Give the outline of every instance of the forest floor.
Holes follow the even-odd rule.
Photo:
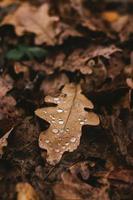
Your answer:
[[[36,0],[32,1],[20,0],[0,0],[0,36],[0,200],[112,200],[133,200],[133,194],[133,80],[133,1],[77,0]]]

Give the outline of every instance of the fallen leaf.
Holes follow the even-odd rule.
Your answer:
[[[102,13],[102,15],[103,19],[111,23],[112,22],[113,22],[119,19],[120,17],[119,13],[114,11],[106,11]]]
[[[86,163],[85,162],[83,163],[77,163],[76,166],[74,166],[70,167],[68,171],[62,173],[61,175],[61,179],[62,179],[59,183],[55,184],[53,188],[55,195],[55,199],[58,200],[70,200],[68,199],[75,200],[109,200],[109,197],[107,192],[108,186],[108,181],[106,184],[106,182],[100,187],[94,187],[88,183],[87,185],[87,181],[85,182],[83,181],[88,180],[89,180],[89,178],[88,174],[90,173]],[[87,177],[83,177],[86,176],[87,174]]]
[[[3,153],[4,146],[5,148],[7,145],[7,140],[10,134],[13,129],[12,127],[4,136],[0,138],[0,159],[2,157]]]
[[[18,194],[17,195],[17,200],[39,200],[39,198],[37,194],[36,193],[36,192],[32,186],[28,183],[18,183],[16,186],[16,190]]]
[[[113,169],[112,167],[112,170],[108,171],[109,169],[107,171],[107,169],[104,171],[100,170],[102,171],[93,172],[95,173],[91,176],[98,177],[105,177],[110,181],[112,180],[117,182],[120,181],[125,184],[132,184],[133,182],[133,171],[132,169],[120,168],[117,167]]]
[[[61,93],[60,96],[53,98],[55,97],[47,96],[45,98],[45,102],[50,103],[59,104],[55,107],[50,107],[38,109],[35,112],[36,115],[41,118],[47,121],[51,124],[47,131],[42,132],[40,135],[39,140],[39,144],[40,148],[48,150],[47,151],[48,156],[47,161],[51,164],[55,164],[59,162],[64,152],[68,151],[71,152],[75,150],[79,144],[80,143],[81,131],[82,126],[87,124],[90,125],[97,125],[99,124],[99,120],[98,116],[94,113],[90,111],[90,112],[85,111],[84,108],[86,108],[93,109],[93,105],[91,101],[87,99],[84,95],[81,94],[81,89],[80,85],[68,84],[66,84]]]
[[[20,36],[24,34],[26,32],[34,33],[36,35],[35,42],[37,44],[47,43],[49,45],[54,45],[56,41],[55,42],[56,31],[54,26],[57,21],[59,20],[58,17],[49,15],[49,6],[48,4],[44,4],[38,8],[35,7],[27,3],[24,3],[14,12],[10,14],[5,17],[2,23],[2,25],[9,24],[15,26],[15,30],[17,35]]]
[[[0,7],[5,7],[15,3],[19,3],[21,1],[19,0],[1,0],[0,5]]]
[[[55,96],[53,95],[59,94],[60,90],[65,84],[69,83],[69,80],[65,73],[60,73],[59,75],[53,76],[55,75],[50,76],[43,81],[41,85],[40,90],[44,92],[42,93],[46,96],[47,95]]]
[[[10,76],[6,75],[2,77],[0,77],[0,98],[5,96],[7,92],[11,90],[13,86],[13,81]]]
[[[117,18],[119,19],[111,23],[111,25],[112,29],[118,33],[121,41],[123,42],[127,40],[128,40],[129,36],[133,33],[133,22],[132,24],[133,19],[133,15],[123,15],[119,18]]]
[[[45,61],[45,68],[50,69],[54,66],[55,69],[59,69],[61,71],[67,71],[74,72],[78,71],[82,73],[81,74],[88,75],[92,74],[94,69],[97,65],[96,61],[95,63],[95,58],[103,57],[107,59],[110,59],[112,55],[118,52],[119,52],[123,51],[114,45],[105,46],[99,45],[91,45],[90,47],[86,48],[78,48],[74,50],[67,55],[66,55],[62,52],[57,53],[57,54],[52,57],[47,57]]]

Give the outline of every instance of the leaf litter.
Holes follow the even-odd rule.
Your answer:
[[[54,1],[32,0],[1,0],[0,5],[0,124],[0,199],[4,200],[21,199],[34,199],[47,200],[60,199],[64,200],[69,199],[92,199],[96,200],[103,199],[109,200],[120,199],[132,199],[133,193],[132,187],[133,179],[133,152],[132,148],[133,142],[133,136],[132,132],[133,128],[133,91],[133,61],[132,38],[133,34],[132,5],[132,1],[120,2],[110,1],[78,0],[70,1],[61,0]],[[77,96],[74,102],[72,100],[77,93]]]

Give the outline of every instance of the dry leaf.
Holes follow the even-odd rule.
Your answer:
[[[1,139],[0,137],[0,159],[2,157],[3,153],[3,148],[7,146],[7,140],[10,134],[13,129],[12,127]]]
[[[0,5],[0,7],[5,7],[10,5],[14,3],[19,3],[21,1],[19,0],[1,0]]]
[[[94,187],[87,182],[88,179],[89,181],[89,176],[90,172],[87,166],[87,163],[83,162],[85,163],[77,163],[76,166],[70,167],[68,171],[62,173],[61,176],[62,181],[54,185],[53,190],[54,188],[55,198],[57,200],[109,200],[109,197],[107,192],[108,186],[109,188],[108,182],[102,183],[104,184],[100,187]],[[87,174],[87,177],[83,177],[86,176]],[[86,182],[83,181],[87,180],[86,181]]]
[[[118,34],[119,32],[119,36],[122,43],[123,42],[129,39],[130,36],[133,32],[133,22],[132,24],[133,20],[133,15],[123,15],[119,17],[118,20],[115,21],[111,23],[111,26],[114,32],[115,30]]]
[[[120,16],[118,12],[114,11],[106,11],[102,13],[102,15],[103,19],[111,23],[112,22],[114,22],[120,18]]]
[[[18,183],[16,187],[16,190],[18,194],[17,196],[17,200],[39,200],[39,198],[36,193],[33,187],[28,183]]]
[[[66,84],[62,91],[62,92],[59,97],[55,97],[47,96],[45,97],[45,101],[49,103],[52,103],[59,104],[55,107],[50,107],[38,109],[35,112],[37,116],[47,121],[51,124],[49,128],[44,132],[41,133],[39,139],[39,145],[42,149],[46,149],[47,151],[48,156],[47,161],[51,164],[55,164],[59,162],[64,152],[67,151],[71,152],[75,150],[79,144],[80,143],[81,131],[82,126],[87,124],[90,125],[97,125],[99,124],[99,120],[98,116],[94,113],[85,111],[84,108],[86,108],[93,109],[93,105],[91,101],[87,99],[84,95],[81,94],[81,89],[80,85],[68,84]]]
[[[55,43],[55,39],[56,31],[54,26],[57,21],[58,21],[58,17],[54,16],[50,16],[48,12],[49,12],[49,8],[48,4],[44,4],[38,8],[35,7],[28,4],[29,3],[24,3],[13,13],[6,16],[3,21],[1,25],[10,24],[14,26],[15,26],[15,30],[17,35],[21,36],[22,35],[26,32],[34,33],[36,35],[35,42],[37,44],[47,43],[49,45],[54,45]]]
[[[65,84],[69,83],[69,80],[65,73],[60,73],[60,74],[52,76],[47,77],[42,83],[40,87],[40,90],[44,92],[42,93],[46,96],[47,95],[51,95],[53,96],[59,94],[60,90]]]
[[[10,76],[6,75],[2,77],[0,77],[0,98],[5,96],[7,92],[11,90],[13,86],[13,81]]]
[[[88,75],[92,74],[97,64],[94,59],[100,57],[100,56],[105,58],[108,59],[114,54],[118,52],[119,52],[123,51],[114,45],[105,46],[99,45],[92,45],[87,48],[79,48],[75,49],[72,51],[67,55],[66,55],[62,52],[58,52],[57,54],[52,57],[47,57],[44,64],[45,68],[50,69],[48,68],[52,69],[54,65],[54,69],[58,69],[61,71],[67,71],[74,72],[79,71],[83,74]]]

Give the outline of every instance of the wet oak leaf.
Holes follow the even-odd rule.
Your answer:
[[[18,194],[17,195],[17,200],[39,200],[39,198],[36,192],[32,186],[28,183],[18,183],[16,186],[16,190]]]
[[[44,4],[38,8],[35,7],[27,3],[24,3],[14,12],[10,14],[5,17],[2,23],[2,25],[9,24],[15,26],[15,30],[17,35],[20,36],[27,32],[34,33],[36,37],[35,38],[35,42],[36,44],[40,44],[45,43],[49,45],[54,45],[56,41],[55,39],[56,33],[57,35],[56,30],[54,26],[59,19],[55,16],[50,16],[49,13],[49,6],[48,4]]]
[[[59,97],[46,96],[45,98],[45,102],[57,104],[57,106],[55,107],[49,107],[38,109],[35,112],[36,115],[41,118],[49,122],[50,123],[50,127],[45,131],[41,132],[39,139],[39,144],[40,148],[45,149],[47,150],[48,158],[47,156],[47,161],[51,164],[55,164],[59,162],[64,152],[68,151],[71,152],[75,150],[78,146],[80,142],[80,138],[82,133],[81,129],[83,125],[98,125],[99,123],[99,118],[96,114],[92,112],[88,112],[84,110],[85,108],[92,109],[93,109],[93,105],[91,101],[87,99],[84,95],[81,94],[81,89],[80,85],[68,84],[66,84],[62,91],[62,92]]]

